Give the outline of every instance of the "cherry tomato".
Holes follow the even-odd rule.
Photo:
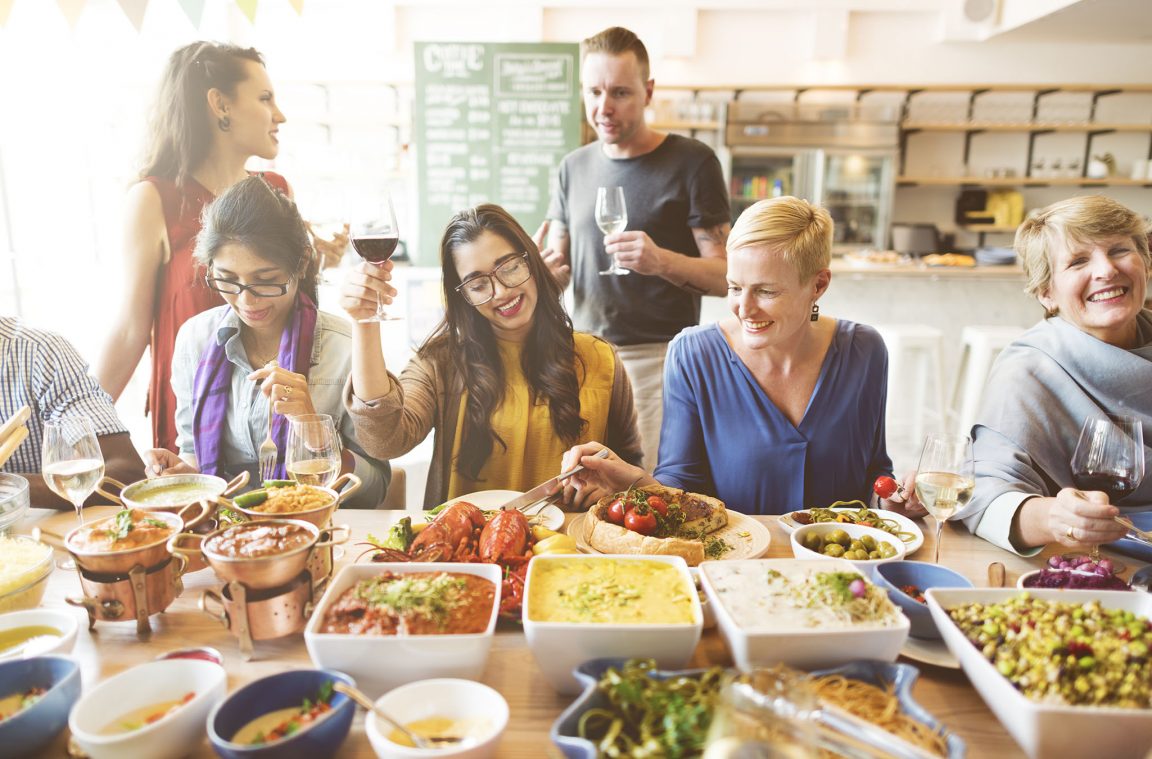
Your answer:
[[[669,507],[666,501],[660,496],[653,495],[648,497],[646,503],[653,511],[657,512],[662,516],[666,516],[668,512]]]
[[[874,492],[881,498],[887,499],[897,492],[898,486],[896,482],[892,477],[884,476],[880,476],[876,480],[873,486]]]
[[[637,507],[628,511],[625,517],[624,526],[628,529],[644,535],[649,535],[656,529],[657,525],[656,515],[650,510],[644,507]]]
[[[625,510],[624,505],[621,499],[616,499],[609,505],[608,512],[608,520],[617,525],[625,525]]]

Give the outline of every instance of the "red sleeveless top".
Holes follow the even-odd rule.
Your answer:
[[[175,397],[170,384],[172,361],[176,336],[183,323],[192,316],[224,303],[220,295],[206,286],[203,279],[205,269],[192,261],[196,238],[201,228],[201,212],[215,197],[194,179],[179,187],[170,179],[150,176],[143,179],[155,187],[161,198],[170,251],[169,261],[162,266],[158,277],[150,343],[151,372],[146,411],[151,417],[154,446],[176,451]],[[265,172],[260,175],[273,187],[287,194],[287,181],[277,173]]]

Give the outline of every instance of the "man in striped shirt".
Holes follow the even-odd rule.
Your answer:
[[[19,319],[0,315],[0,421],[9,418],[26,404],[33,410],[28,423],[29,435],[3,467],[3,471],[22,475],[29,481],[32,506],[66,509],[72,506],[50,490],[41,476],[41,447],[44,421],[72,416],[86,416],[92,421],[105,462],[105,474],[123,482],[132,482],[144,478],[144,466],[116,412],[111,398],[88,372],[87,364],[68,341],[56,334],[24,325]]]

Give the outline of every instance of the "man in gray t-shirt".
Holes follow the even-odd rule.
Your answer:
[[[581,76],[586,116],[600,139],[569,154],[562,162],[548,212],[549,246],[541,251],[545,261],[562,284],[574,283],[574,327],[601,336],[617,345],[633,386],[647,466],[656,466],[662,403],[663,361],[668,342],[684,328],[699,323],[700,294],[722,295],[726,288],[726,242],[730,224],[728,194],[718,159],[709,147],[695,140],[655,131],[644,120],[644,110],[652,98],[654,82],[649,76],[647,53],[641,41],[629,30],[613,27],[583,41]],[[619,186],[624,189],[628,219],[626,231],[605,236],[596,225],[595,207],[597,187]],[[612,260],[631,272],[624,275],[600,275]]]

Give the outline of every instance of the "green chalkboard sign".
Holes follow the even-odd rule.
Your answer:
[[[486,201],[502,205],[532,234],[545,216],[556,171],[563,156],[580,145],[579,45],[568,43],[518,43],[430,42],[416,44],[414,126],[418,160],[419,244],[410,253],[420,265],[438,265],[438,245],[448,219],[457,211]]]

